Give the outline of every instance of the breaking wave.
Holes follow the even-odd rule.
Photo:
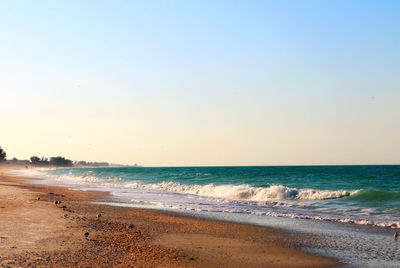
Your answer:
[[[400,228],[400,223],[397,216],[399,212],[400,196],[400,191],[388,191],[364,189],[352,190],[327,190],[289,187],[279,184],[264,187],[252,186],[248,184],[190,184],[174,181],[153,182],[142,180],[133,180],[117,174],[110,176],[99,176],[90,170],[78,175],[67,170],[33,169],[14,171],[14,175],[33,177],[42,179],[40,183],[70,187],[77,189],[108,191],[122,200],[132,203],[154,204],[158,206],[190,210],[251,214],[300,219],[312,219],[322,221],[330,221],[396,228]],[[52,174],[52,172],[59,172],[59,174]]]
[[[160,190],[184,194],[189,194],[203,196],[236,200],[260,201],[275,200],[318,200],[335,199],[349,196],[360,192],[360,190],[351,191],[343,190],[328,190],[306,189],[298,189],[280,185],[272,185],[266,188],[249,186],[244,184],[240,185],[216,185],[212,184],[204,185],[190,185],[174,182],[164,182],[153,184],[131,183],[125,184],[125,187],[132,188],[139,188]]]
[[[88,174],[81,176],[66,174],[57,176],[44,173],[43,170],[23,170],[24,175],[28,175],[34,177],[43,177],[60,181],[68,181],[77,184],[82,184],[93,183],[100,184],[104,186],[114,186],[118,185],[127,188],[145,189],[158,190],[182,194],[188,194],[208,197],[221,198],[232,200],[261,201],[278,200],[320,200],[337,199],[350,196],[364,192],[363,190],[331,190],[309,189],[303,189],[293,188],[282,185],[272,185],[268,187],[254,187],[247,184],[234,185],[232,184],[217,185],[213,184],[202,185],[194,184],[186,184],[171,181],[156,183],[148,183],[127,181],[121,178],[116,177],[108,178],[102,178]]]

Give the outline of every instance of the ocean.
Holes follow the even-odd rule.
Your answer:
[[[393,232],[400,227],[400,165],[386,166],[264,166],[242,167],[126,167],[34,169],[19,171],[19,175],[41,178],[41,183],[66,186],[79,189],[109,191],[111,196],[107,203],[114,205],[140,207],[171,210],[203,217],[276,227],[312,234],[315,238],[312,243],[301,245],[305,250],[341,259],[355,266],[392,267],[400,267],[400,252],[398,243],[392,237]],[[353,245],[355,241],[363,241],[363,247]]]

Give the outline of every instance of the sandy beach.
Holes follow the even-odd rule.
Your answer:
[[[113,207],[94,203],[94,201],[105,198],[107,193],[101,192],[70,190],[66,188],[34,184],[30,184],[27,178],[19,178],[7,175],[7,169],[2,168],[0,174],[0,263],[2,267],[128,267],[132,266],[137,267],[328,267],[340,265],[339,261],[306,253],[293,248],[288,237],[280,231],[255,226],[191,218],[160,211],[131,208]]]

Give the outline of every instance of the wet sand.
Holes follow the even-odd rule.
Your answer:
[[[328,267],[340,265],[338,261],[296,250],[291,244],[289,237],[281,231],[263,227],[193,218],[162,211],[107,206],[92,203],[107,197],[107,193],[101,192],[70,190],[66,188],[34,184],[29,183],[29,179],[19,178],[7,175],[7,168],[0,168],[0,267],[175,267]]]

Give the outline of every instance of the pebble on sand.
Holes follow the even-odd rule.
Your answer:
[[[86,238],[89,236],[89,232],[85,232],[84,235]]]

